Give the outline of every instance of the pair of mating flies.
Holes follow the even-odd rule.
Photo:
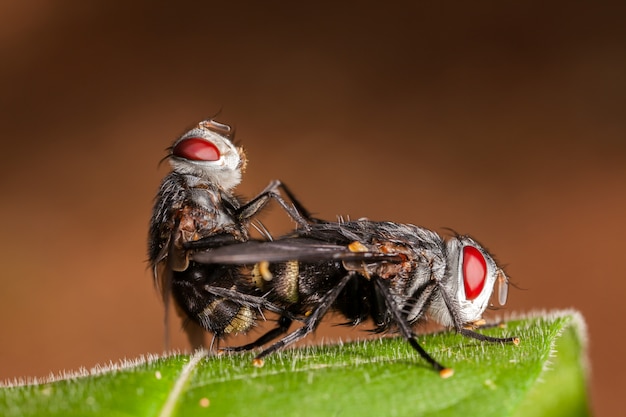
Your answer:
[[[416,322],[429,318],[465,336],[488,342],[519,342],[515,337],[495,338],[473,331],[483,323],[482,317],[496,284],[498,303],[504,305],[507,295],[508,278],[483,247],[470,237],[457,235],[445,240],[433,231],[412,225],[364,220],[328,222],[312,217],[284,184],[276,181],[251,200],[243,202],[233,194],[247,162],[243,150],[232,143],[233,133],[230,127],[212,120],[205,120],[178,138],[170,148],[167,158],[173,170],[163,180],[156,199],[149,234],[149,259],[168,314],[170,297],[174,298],[176,310],[187,320],[186,329],[193,347],[203,346],[204,331],[212,332],[216,338],[249,331],[267,310],[279,314],[276,326],[251,343],[225,350],[246,351],[270,344],[255,357],[254,364],[261,366],[264,357],[303,338],[316,329],[327,312],[335,311],[353,326],[371,318],[376,333],[396,329],[424,359],[444,377],[452,375],[452,370],[441,365],[420,346],[412,329]],[[297,225],[294,232],[274,240],[263,228],[265,240],[250,239],[249,227],[257,225],[255,217],[272,200],[276,201]],[[301,326],[290,332],[294,320]]]

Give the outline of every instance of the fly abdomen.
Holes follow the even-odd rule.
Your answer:
[[[238,302],[200,290],[189,282],[179,282],[175,283],[172,288],[172,292],[178,306],[183,310],[186,315],[205,329],[213,333],[219,337],[231,334],[244,333],[252,327],[257,319],[257,314],[250,306],[238,303]]]
[[[201,311],[195,316],[199,324],[206,329],[208,329],[219,337],[220,336],[247,332],[254,324],[256,320],[256,313],[248,306],[239,304],[225,298],[217,297],[212,301]]]
[[[221,337],[229,334],[244,333],[253,326],[257,318],[257,313],[251,306],[211,292],[208,288],[218,288],[231,289],[232,283],[232,277],[223,267],[202,265],[191,263],[186,271],[174,272],[174,278],[172,284],[172,294],[178,306],[186,315],[205,329]]]
[[[251,273],[253,282],[263,292],[271,293],[271,298],[279,300],[281,303],[290,305],[298,302],[300,298],[299,280],[300,276],[300,267],[298,261],[289,261],[284,263],[270,264],[267,262],[261,262],[255,265]]]

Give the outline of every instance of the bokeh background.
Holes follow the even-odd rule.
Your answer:
[[[0,380],[40,376],[163,351],[162,309],[147,269],[145,243],[152,200],[167,167],[158,163],[171,141],[200,119],[211,117],[236,126],[238,139],[248,151],[249,168],[238,192],[251,197],[275,177],[284,180],[317,216],[332,219],[338,214],[420,224],[445,233],[444,226],[475,236],[495,254],[519,288],[511,291],[508,312],[573,307],[583,312],[589,326],[593,408],[598,415],[617,415],[626,388],[623,319],[626,314],[624,256],[626,229],[626,3],[526,2],[505,5],[495,2],[326,3],[228,2],[86,2],[33,0],[0,4],[0,192],[0,264]],[[276,208],[262,218],[273,232],[286,231],[291,225]],[[173,346],[185,349],[185,339],[174,322]],[[356,338],[365,334],[348,331],[345,337]],[[322,331],[311,342],[325,340]]]

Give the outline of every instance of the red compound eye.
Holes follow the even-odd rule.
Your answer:
[[[487,272],[486,262],[481,252],[473,246],[465,246],[463,249],[463,263],[462,267],[463,277],[466,299],[473,300],[479,296],[483,289],[485,283]]]
[[[185,139],[176,144],[172,150],[172,155],[190,160],[201,161],[217,161],[220,157],[220,153],[217,147],[212,143],[200,138],[195,138],[191,138]]]

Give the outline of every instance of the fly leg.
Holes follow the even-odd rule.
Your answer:
[[[204,288],[209,293],[215,295],[255,308],[263,308],[269,311],[280,314],[290,321],[290,322],[296,319],[293,315],[282,308],[267,300],[266,298],[243,293],[239,291],[221,287],[217,287],[209,285],[205,285]]]
[[[263,366],[263,358],[270,354],[303,338],[315,330],[324,316],[328,311],[346,285],[353,277],[353,272],[346,275],[328,292],[324,296],[318,305],[307,318],[304,325],[296,330],[290,333],[261,352],[254,358],[253,363],[256,366]]]
[[[391,314],[402,335],[406,338],[409,343],[419,354],[425,360],[437,371],[442,378],[446,378],[453,375],[453,370],[450,368],[446,368],[429,355],[419,344],[410,325],[402,315],[401,311],[395,302],[392,295],[387,287],[379,277],[373,275],[372,279],[374,283],[383,297],[387,306],[388,310]]]
[[[308,231],[310,222],[316,222],[317,220],[313,219],[310,214],[294,196],[292,192],[278,180],[271,182],[268,187],[251,200],[237,210],[237,217],[242,221],[246,221],[255,215],[268,203],[270,199],[274,199],[289,215],[298,225],[297,226]],[[285,192],[291,201],[291,205],[286,202],[280,194],[278,190],[280,188]]]
[[[439,291],[446,305],[453,322],[454,327],[457,332],[463,336],[476,339],[482,341],[494,343],[512,343],[516,345],[519,344],[519,337],[494,337],[482,334],[474,331],[465,327],[464,326],[458,314],[457,309],[453,307],[452,302],[444,287],[440,286]]]
[[[301,203],[295,196],[293,192],[287,187],[287,185],[277,180],[278,186],[287,196],[299,214],[301,214],[306,220],[310,222],[317,223],[322,222],[318,219],[314,218],[311,214]]]
[[[494,343],[512,343],[518,345],[520,341],[519,337],[494,337],[485,335],[463,327],[455,329],[461,335],[483,341]]]
[[[507,324],[503,321],[499,321],[495,322],[487,323],[483,320],[478,321],[480,322],[475,322],[471,323],[469,328],[472,329],[480,329],[501,328],[505,328]]]
[[[252,342],[242,346],[232,347],[226,347],[220,350],[225,351],[239,352],[251,350],[261,346],[287,332],[289,328],[292,323],[292,319],[285,316],[281,316],[278,321],[277,327],[273,328],[263,335],[256,340]]]
[[[432,294],[436,286],[436,281],[431,279],[425,284],[421,285],[413,295],[410,306],[410,311],[402,311],[408,317],[410,317],[410,321],[412,322],[418,319],[423,316],[432,298]],[[409,303],[406,303],[405,306],[409,306]]]
[[[226,233],[217,234],[204,237],[197,240],[188,241],[183,243],[182,246],[185,250],[196,249],[206,249],[217,248],[223,246],[239,243],[240,241],[235,238],[232,234]]]

